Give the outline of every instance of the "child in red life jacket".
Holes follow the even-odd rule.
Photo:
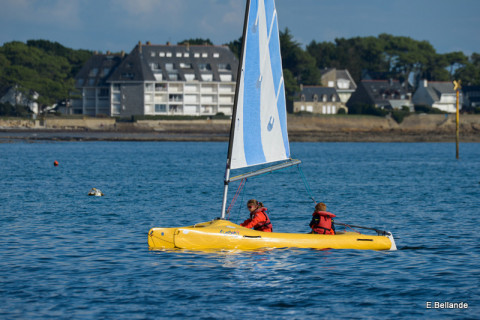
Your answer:
[[[324,234],[333,235],[335,234],[335,230],[332,218],[337,216],[334,214],[326,211],[326,205],[323,203],[318,203],[315,207],[315,211],[312,215],[312,219],[309,225],[313,231],[310,233],[319,234]]]
[[[263,204],[254,199],[252,199],[247,202],[247,207],[250,212],[250,218],[246,220],[239,225],[248,228],[253,228],[254,230],[268,232],[272,232],[272,225],[268,216],[266,212],[267,208],[263,207]]]

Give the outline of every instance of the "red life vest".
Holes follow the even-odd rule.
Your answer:
[[[312,232],[318,234],[328,234],[333,235],[335,234],[335,230],[332,222],[332,218],[337,216],[334,214],[329,212],[323,211],[317,211],[312,214],[312,219],[310,223],[310,227],[312,228]]]
[[[250,214],[250,218],[252,221],[255,217],[257,215],[260,213],[264,215],[265,219],[265,220],[256,224],[253,228],[255,230],[267,232],[272,232],[272,224],[267,214],[266,215],[267,208],[262,207],[258,209],[254,212]]]

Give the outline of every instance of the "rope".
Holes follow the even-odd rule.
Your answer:
[[[245,179],[245,182],[242,194],[242,198],[240,202],[241,204],[245,203],[245,198],[246,190],[245,186],[246,186],[247,179]],[[235,217],[235,221],[237,219],[240,214],[242,207],[242,205],[240,205],[238,206],[237,217]]]
[[[227,210],[228,215],[228,219],[230,219],[230,212],[237,199],[238,196],[245,185],[246,183],[246,179],[242,179],[237,189],[236,193],[229,206]]]
[[[307,192],[307,193],[315,204],[317,203],[313,196],[312,192],[306,179],[305,175],[304,175],[302,170],[300,166],[298,165],[297,167],[300,174],[306,190]]]

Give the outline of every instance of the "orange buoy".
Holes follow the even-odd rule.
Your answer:
[[[55,160],[54,162],[54,166],[58,166],[59,162],[58,164],[58,161]]]

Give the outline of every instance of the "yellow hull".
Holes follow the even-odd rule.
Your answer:
[[[245,228],[226,220],[213,220],[191,226],[174,228],[152,228],[148,234],[148,242],[149,248],[154,250],[165,249],[213,250],[253,250],[269,248],[301,248],[324,249],[347,249],[370,250],[396,250],[395,243],[392,236],[379,236],[367,235],[351,232],[340,233],[335,235],[301,234],[295,233],[274,233],[257,231]]]

